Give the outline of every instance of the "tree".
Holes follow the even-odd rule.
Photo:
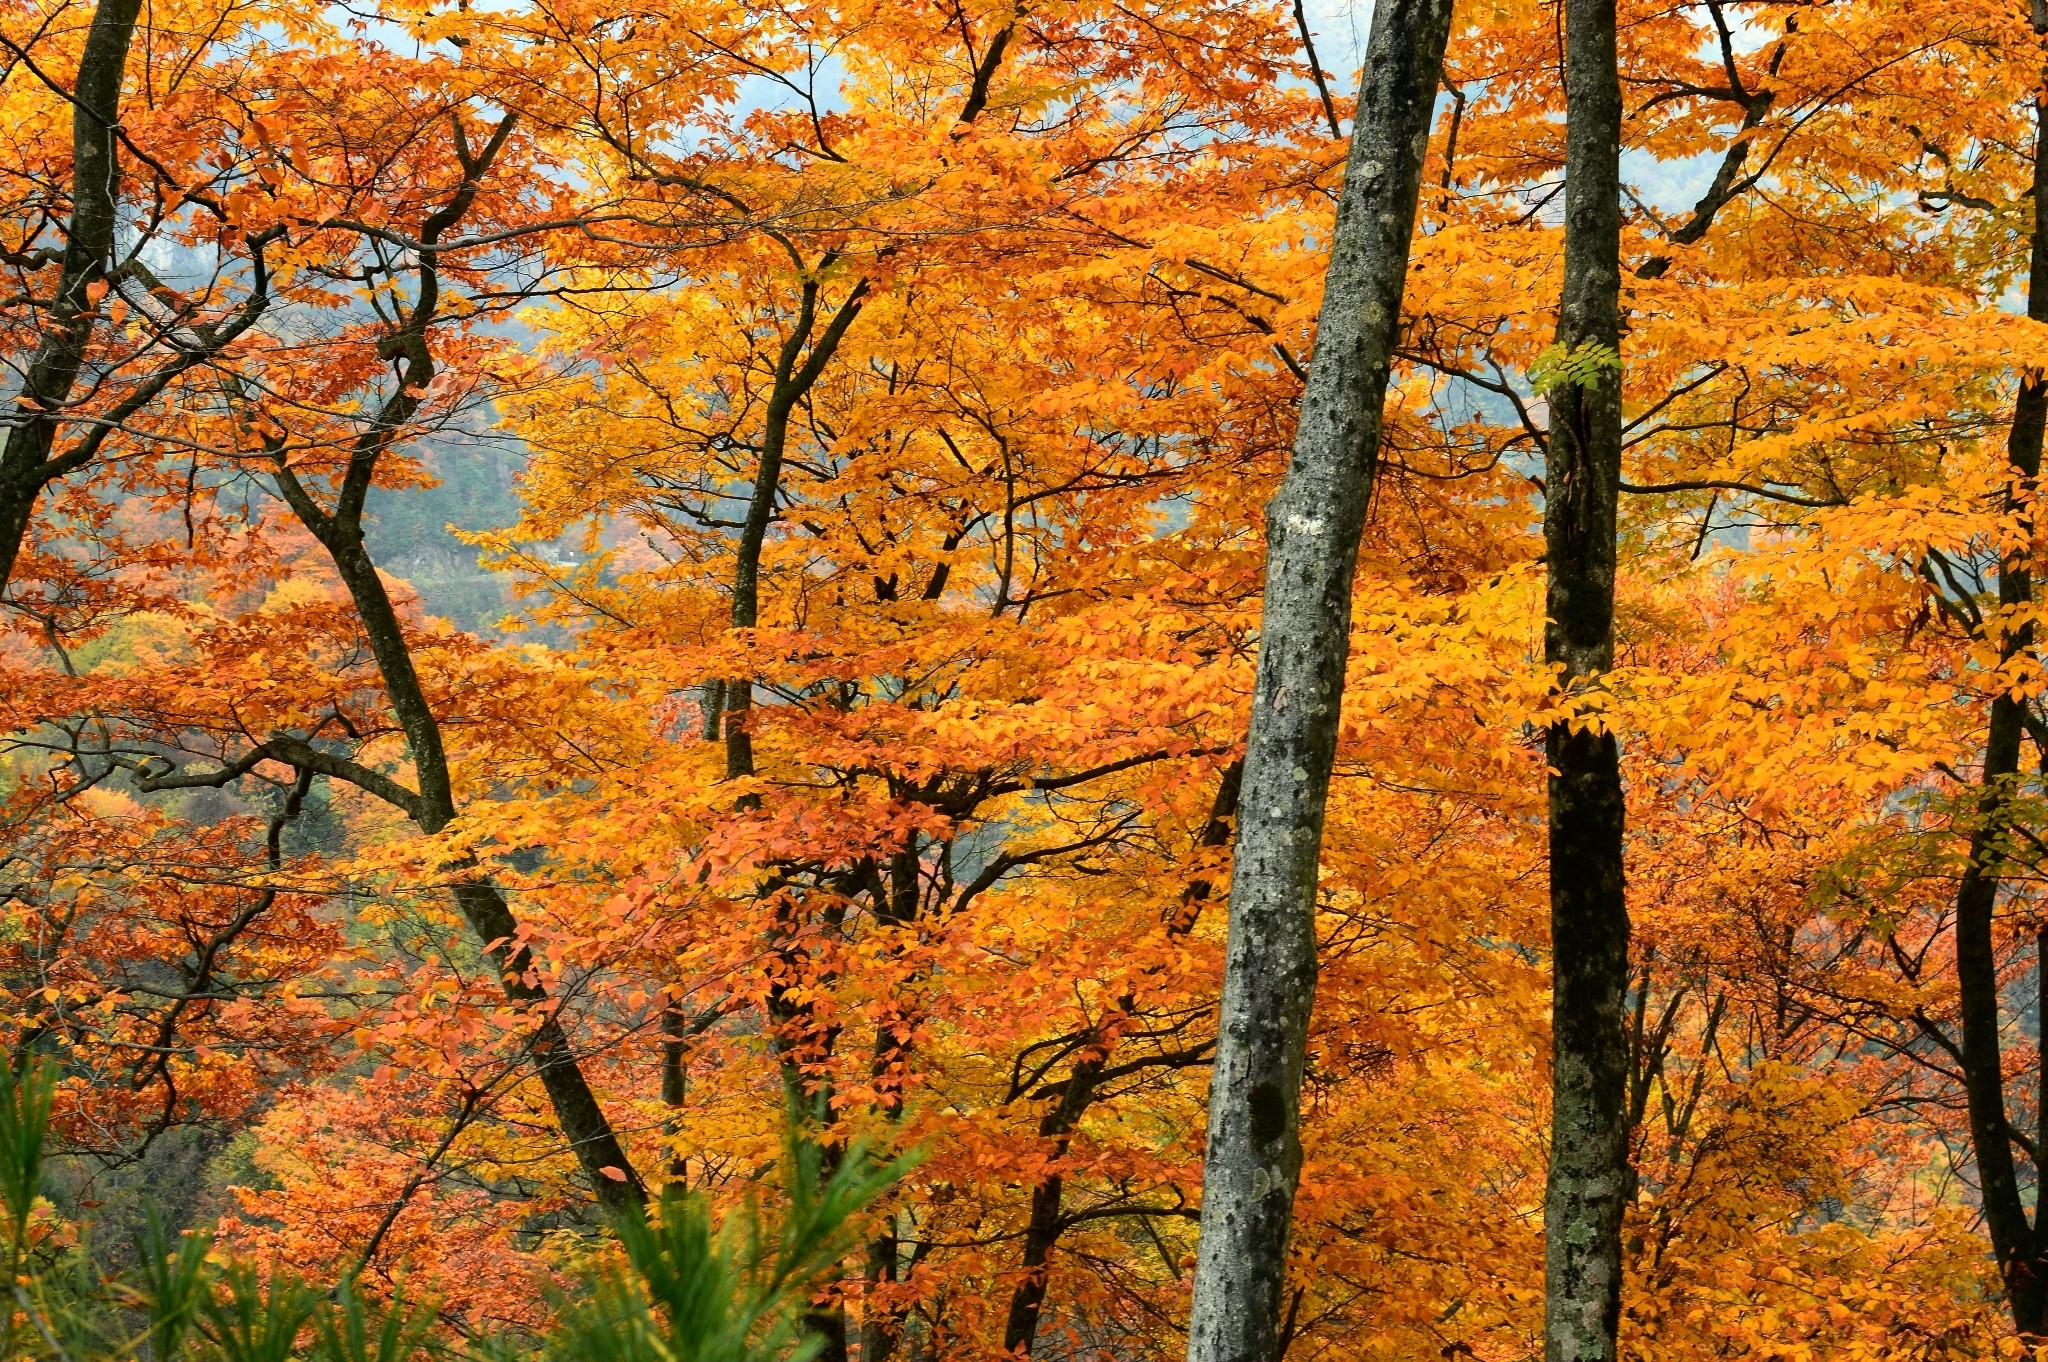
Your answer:
[[[1992,697],[1970,840],[1955,895],[1955,962],[1960,1000],[1960,1063],[1984,1212],[2015,1326],[2024,1340],[2048,1335],[2048,1226],[2039,1201],[2045,1125],[2031,1142],[2018,1137],[2012,1127],[1999,1017],[2004,986],[1992,936],[2003,869],[2014,835],[2023,737],[2031,716],[2025,675],[2032,670],[2034,511],[2048,409],[2048,378],[2030,368],[2021,373],[2005,445],[2010,478],[2002,498],[2013,528],[1997,562],[1997,611],[1990,616],[1966,603],[1974,632],[1996,647],[1998,674],[2016,673],[2013,685]],[[2048,322],[2048,103],[2036,92],[2031,182],[2026,194],[2033,205],[2026,282],[2026,315],[2032,322]],[[2015,1148],[2030,1150],[2036,1166],[2037,1206],[2031,1219],[2025,1209],[2014,1157]],[[2037,937],[2038,985],[2048,990],[2048,931]],[[2048,37],[2048,12],[2037,5],[2033,13],[2035,38]],[[1932,551],[1930,572],[1947,567],[1947,559]]]
[[[69,182],[68,204],[41,201],[37,192],[9,206],[25,240],[7,258],[24,287],[6,320],[11,342],[24,353],[4,447],[0,447],[0,588],[10,581],[44,489],[94,463],[132,420],[152,408],[181,378],[219,358],[256,324],[271,302],[265,249],[278,235],[268,228],[240,235],[249,256],[245,298],[222,311],[215,293],[221,277],[183,290],[166,287],[146,264],[147,247],[173,234],[173,207],[210,200],[205,172],[189,163],[190,146],[176,147],[169,166],[140,148],[123,122],[123,95],[141,7],[139,0],[110,0],[94,6],[67,90],[53,72],[69,53],[53,54],[47,19],[19,38],[5,38],[11,71],[24,69],[66,106],[71,136],[68,163],[57,173]],[[146,163],[155,202],[126,242],[116,243],[132,190],[124,187],[123,151]],[[242,27],[231,11],[212,20],[214,35],[224,42]],[[37,241],[62,216],[61,245]],[[172,36],[158,55],[174,57],[180,38]],[[33,280],[57,266],[55,281],[39,287]],[[82,375],[88,375],[87,392],[74,392]]]
[[[1625,807],[1616,737],[1598,721],[1568,714],[1548,726],[1551,943],[1554,976],[1551,1144],[1545,1204],[1546,1358],[1554,1362],[1590,1362],[1615,1357],[1622,1278],[1621,1228],[1630,1187],[1625,1099],[1628,1054],[1623,1009],[1629,978],[1629,926],[1623,862]],[[1545,652],[1570,707],[1614,665],[1616,530],[1622,448],[1620,325],[1620,154],[1622,113],[1613,0],[1575,0],[1566,10],[1567,143],[1563,295],[1546,394],[1550,409],[1544,468],[1544,521],[1547,573]]]
[[[290,460],[293,432],[263,433],[278,493],[327,554],[356,611],[415,774],[416,789],[407,788],[351,760],[334,756],[289,733],[276,733],[216,772],[149,772],[138,782],[146,791],[230,780],[266,760],[352,782],[399,808],[429,836],[443,831],[457,814],[456,796],[438,718],[421,682],[401,618],[364,544],[363,513],[380,460],[416,418],[436,373],[431,337],[441,299],[441,244],[445,233],[462,225],[516,124],[516,115],[507,114],[473,147],[459,107],[449,113],[449,148],[460,174],[453,192],[417,228],[413,291],[375,341],[376,354],[393,363],[392,388],[346,447],[346,459],[335,476],[332,505],[321,504]],[[618,1210],[644,1202],[646,1191],[578,1063],[546,989],[533,976],[533,961],[512,911],[499,891],[472,876],[476,865],[457,860],[451,894],[498,973],[508,998],[534,1012],[533,1058],[563,1133],[600,1202]]]
[[[683,1347],[596,1201],[616,1170],[744,1221],[797,1118],[803,1192],[860,1145],[929,1155],[825,1247],[796,1308],[825,1351],[918,1362],[1023,1352],[1163,1361],[1186,1353],[1233,861],[1259,652],[1271,498],[1295,446],[1343,186],[1341,57],[1289,3],[766,6],[414,2],[296,12],[155,2],[127,67],[116,260],[60,449],[169,353],[149,314],[233,317],[267,265],[262,317],[124,418],[92,460],[39,496],[0,642],[0,1039],[56,1068],[48,1200],[31,1223],[56,1260],[114,1270],[146,1184],[216,1231],[219,1257],[434,1299],[444,1335],[534,1351],[573,1310],[545,1289],[602,1266],[637,1347]],[[2034,667],[1997,592],[2029,542],[2008,448],[2017,378],[2048,361],[2040,324],[2004,309],[2030,239],[2036,46],[2012,0],[1617,6],[1627,357],[1553,344],[1565,274],[1566,90],[1556,7],[1510,0],[1461,16],[1426,147],[1360,537],[1306,934],[1317,968],[1300,1054],[1298,1180],[1271,1334],[1289,1356],[1527,1358],[1543,1345],[1541,1186],[1551,1148],[1548,774],[1552,726],[1613,735],[1627,811],[1629,942],[1619,1105],[1634,1182],[1620,1221],[1618,1350],[1652,1357],[1988,1355],[2014,1346],[1969,1147],[1954,909],[1980,809],[1986,720],[2002,694],[2024,712],[1989,935],[2017,1190],[2030,1191],[2041,820]],[[1611,666],[1574,685],[1545,662],[1544,448],[1583,386],[1620,402]],[[91,7],[13,8],[0,31],[35,58],[0,80],[3,244],[54,244],[68,218],[69,75]],[[580,1161],[537,1062],[567,1054],[622,1161]],[[411,564],[462,560],[465,541],[501,574],[509,618],[485,621]]]
[[[141,0],[114,0],[98,5],[79,57],[72,92],[72,211],[61,254],[61,270],[47,309],[46,329],[25,374],[4,449],[0,449],[0,584],[8,579],[42,487],[90,459],[89,443],[53,458],[58,413],[67,402],[85,360],[98,300],[89,293],[97,284],[103,292],[114,248],[119,177],[117,133],[125,71]]]
[[[1230,928],[1206,1146],[1202,1228],[1189,1337],[1190,1362],[1262,1362],[1279,1357],[1288,1235],[1300,1166],[1299,1095],[1316,971],[1315,911],[1324,813],[1349,648],[1353,577],[1379,450],[1379,427],[1396,339],[1424,157],[1450,22],[1449,0],[1382,5],[1375,10],[1317,331],[1287,476],[1267,512],[1268,559],[1258,675],[1246,750],[1230,896]]]

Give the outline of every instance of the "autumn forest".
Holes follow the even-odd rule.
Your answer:
[[[2048,0],[0,0],[0,1354],[52,1362],[1417,1362],[2048,1358],[2048,653],[2037,504],[2048,409]]]

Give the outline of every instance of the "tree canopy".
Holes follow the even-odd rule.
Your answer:
[[[1288,0],[347,0],[0,0],[0,1044],[14,1060],[0,1126],[49,1084],[45,1195],[18,1207],[7,1253],[91,1274],[182,1261],[124,1243],[146,1204],[227,1274],[199,1312],[302,1304],[275,1359],[393,1319],[389,1348],[498,1356],[787,1357],[866,1362],[1186,1355],[1239,821],[1270,786],[1247,755],[1267,614],[1268,508],[1301,448],[1346,174],[1368,173],[1350,14]],[[1452,11],[1392,317],[1378,444],[1345,483],[1365,521],[1332,634],[1340,678],[1319,861],[1278,1346],[1291,1359],[1531,1358],[1545,1340],[1545,1193],[1564,1160],[1551,1105],[1569,966],[1556,782],[1611,766],[1628,946],[1613,988],[1621,1357],[2021,1358],[2048,1337],[2048,744],[2035,503],[2048,390],[2048,10],[2026,0],[1622,0],[1612,4],[1619,182],[1609,194],[1567,145],[1588,132],[1585,0],[1461,0]],[[680,1259],[781,1315],[682,1343]],[[1557,525],[1607,481],[1606,567]],[[1618,213],[1618,276],[1567,203]],[[66,1354],[25,1293],[8,1346]],[[1566,617],[1595,588],[1612,602],[1604,640]],[[798,1275],[757,1226],[798,1225]],[[189,1337],[228,1356],[226,1315]],[[1614,315],[1571,310],[1592,278]]]

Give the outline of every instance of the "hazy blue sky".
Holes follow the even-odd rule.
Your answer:
[[[1362,61],[1373,9],[1372,0],[1306,0],[1305,7],[1321,66],[1335,74],[1342,89],[1333,88],[1345,113],[1353,95],[1352,82]],[[1717,156],[1709,155],[1678,162],[1658,163],[1644,156],[1626,156],[1623,174],[1640,196],[1662,210],[1689,209],[1710,182]],[[1737,36],[1761,43],[1764,35],[1743,33]]]

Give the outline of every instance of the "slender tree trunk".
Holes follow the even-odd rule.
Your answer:
[[[1227,955],[1210,1104],[1200,1239],[1189,1335],[1189,1362],[1276,1362],[1290,1220],[1300,1163],[1297,1120],[1307,1032],[1316,978],[1314,911],[1322,830],[1348,652],[1351,594],[1361,533],[1378,456],[1383,408],[1418,201],[1422,166],[1451,18],[1451,0],[1383,0],[1375,7],[1315,344],[1289,470],[1267,511],[1268,557],[1261,646],[1246,758],[1231,892]]]
[[[1049,1287],[1049,1266],[1052,1253],[1067,1224],[1063,1217],[1064,1175],[1055,1171],[1044,1174],[1033,1187],[1020,1259],[1024,1274],[1014,1290],[1006,1320],[1005,1351],[1027,1355],[1033,1351]],[[1054,1168],[1064,1157],[1080,1121],[1096,1099],[1104,1070],[1114,1053],[1114,1041],[1105,1043],[1100,1054],[1076,1063],[1056,1105],[1041,1119],[1040,1137],[1051,1141]],[[1211,850],[1226,845],[1239,808],[1244,764],[1238,760],[1225,769],[1197,846]],[[1213,888],[1208,872],[1189,881],[1165,927],[1171,939],[1190,934]],[[1138,1006],[1134,991],[1118,1000],[1116,1013],[1127,1016]]]
[[[800,310],[778,355],[764,418],[763,439],[748,508],[737,546],[730,620],[734,629],[752,629],[758,625],[760,559],[774,511],[790,422],[799,402],[817,381],[860,311],[868,289],[865,279],[857,283],[804,356],[817,320],[818,284],[814,278],[803,283]],[[797,1126],[830,1120],[830,1085],[822,1078],[812,1085],[803,1074],[788,1033],[808,1016],[808,1007],[787,1002],[785,987],[778,985],[769,993],[769,1020],[786,1036],[779,1044],[786,1105]],[[723,725],[728,779],[750,777],[757,772],[750,725],[754,683],[750,676],[711,683],[721,689],[724,702]],[[805,1315],[805,1328],[821,1340],[816,1362],[844,1362],[848,1354],[848,1328],[844,1303],[834,1302],[816,1307]],[[755,796],[742,798],[741,807],[753,807]],[[829,1177],[831,1158],[823,1174]]]
[[[601,1204],[618,1211],[643,1205],[647,1194],[586,1078],[543,986],[529,981],[532,956],[518,936],[518,922],[500,891],[485,882],[459,881],[451,891],[464,918],[495,964],[507,999],[533,1006],[541,1017],[530,1046],[535,1066],[563,1133]],[[308,524],[328,551],[357,608],[414,763],[420,798],[417,822],[424,832],[435,835],[453,821],[457,810],[439,723],[420,683],[391,600],[362,542],[359,521],[339,524],[331,518],[324,525]],[[458,875],[477,869],[471,862],[450,867]]]
[[[1628,1051],[1624,1004],[1628,981],[1629,928],[1623,871],[1624,800],[1613,734],[1557,724],[1547,734],[1553,962],[1553,1127],[1546,1201],[1546,1358],[1551,1362],[1607,1362],[1615,1356],[1621,1280],[1621,1221],[1630,1184],[1626,1108]],[[1561,684],[1574,688],[1611,670],[1621,444],[1619,147],[1622,107],[1616,57],[1615,0],[1567,0],[1567,145],[1564,283],[1556,349],[1579,381],[1564,381],[1550,392],[1544,515],[1549,570],[1545,659],[1562,668]]]
[[[818,284],[812,279],[803,284],[799,314],[779,353],[764,417],[762,444],[748,508],[737,547],[732,591],[731,622],[734,629],[752,629],[758,625],[760,559],[776,501],[791,417],[825,368],[862,308],[869,287],[864,279],[857,283],[804,358],[817,317]],[[713,685],[722,685],[728,779],[755,774],[750,718],[753,696],[752,678],[735,678]]]
[[[2048,1239],[2039,1186],[2032,1221],[2022,1199],[2007,1113],[1999,1023],[2000,990],[1992,927],[2013,814],[2027,703],[2008,692],[1993,699],[1969,857],[1956,892],[1956,947],[1964,1082],[1984,1217],[2005,1284],[2016,1329],[2024,1337],[2038,1339],[2048,1332]],[[2017,510],[2031,540],[2032,510],[2048,423],[2048,380],[2038,373],[2023,374],[2008,440],[2008,510]],[[2032,197],[2034,215],[2027,312],[2032,320],[2048,323],[2048,109],[2037,99],[2037,128]],[[2002,555],[1999,577],[2000,615],[2008,619],[2032,605],[2029,541]],[[2001,642],[2001,657],[2008,660],[2032,653],[2034,625],[2023,619]],[[2048,16],[2037,13],[2037,30],[2048,29]]]
[[[279,452],[273,475],[281,496],[324,549],[351,597],[414,765],[417,790],[406,811],[429,836],[441,832],[456,816],[457,806],[440,723],[420,682],[397,612],[363,540],[363,514],[378,461],[415,418],[436,368],[427,337],[439,303],[438,267],[423,254],[412,314],[387,339],[399,370],[397,387],[353,446],[331,511],[320,506]],[[647,1194],[583,1072],[544,986],[530,980],[532,953],[519,937],[517,920],[499,890],[477,879],[461,879],[451,889],[456,905],[496,967],[506,998],[528,1005],[540,1018],[530,1045],[535,1065],[562,1131],[601,1204],[615,1212],[642,1207]],[[513,127],[515,116],[507,115],[476,155],[462,154],[464,179],[452,199],[423,223],[420,238],[430,245],[463,218]],[[479,869],[472,859],[449,867],[458,877]]]
[[[1056,1172],[1045,1175],[1033,1189],[1022,1254],[1023,1276],[1011,1299],[1004,1341],[1005,1352],[1031,1354],[1048,1288],[1049,1261],[1053,1247],[1062,1230],[1063,1176]],[[1041,1119],[1040,1136],[1051,1140],[1054,1164],[1064,1158],[1078,1123],[1092,1101],[1104,1067],[1102,1056],[1078,1063],[1070,1075],[1059,1102]]]
[[[51,456],[62,412],[84,363],[95,315],[90,286],[104,277],[114,249],[119,180],[116,129],[125,68],[142,0],[103,0],[94,11],[73,90],[72,210],[56,289],[47,306],[40,343],[27,368],[0,455],[0,589],[8,582],[42,488],[76,465]]]
[[[663,1135],[672,1141],[680,1134],[682,1110],[686,1102],[687,1090],[689,1034],[687,1017],[678,1001],[670,1000],[664,1004],[661,1015],[663,1038],[660,1096],[667,1113],[663,1125]],[[680,1189],[686,1186],[686,1161],[679,1152],[672,1152],[667,1164],[667,1182]]]
[[[530,1047],[535,1066],[563,1133],[601,1204],[615,1211],[642,1206],[647,1194],[586,1078],[543,986],[528,979],[533,956],[519,938],[517,919],[497,888],[475,879],[456,882],[451,892],[459,910],[497,969],[506,998],[532,1006],[540,1017]],[[359,498],[346,497],[334,515],[321,511],[290,470],[280,467],[276,477],[281,493],[328,553],[357,610],[414,764],[418,792],[406,809],[424,833],[436,834],[453,821],[457,810],[439,722],[422,687],[394,607],[362,539]],[[477,870],[474,860],[448,867],[459,876]]]

